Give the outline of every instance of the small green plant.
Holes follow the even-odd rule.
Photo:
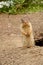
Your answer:
[[[7,0],[3,2],[7,2],[7,4],[5,3],[1,9],[0,7],[0,14],[1,12],[5,13],[14,14],[23,13],[27,13],[28,12],[29,13],[39,11],[37,12],[42,11],[43,11],[43,0],[11,0],[7,1]]]

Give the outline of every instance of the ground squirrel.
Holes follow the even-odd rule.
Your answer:
[[[31,47],[35,46],[34,38],[32,26],[30,22],[25,20],[26,19],[21,19],[21,24],[20,28],[22,36],[22,39],[23,47]]]

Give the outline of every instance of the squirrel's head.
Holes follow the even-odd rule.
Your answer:
[[[26,26],[30,27],[31,25],[31,24],[28,20],[22,19],[21,20],[22,24],[25,26]]]
[[[29,22],[23,19],[21,19],[22,24],[27,25],[28,23]]]

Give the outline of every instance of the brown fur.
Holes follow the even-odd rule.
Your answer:
[[[33,33],[32,27],[31,23],[22,19],[22,22],[20,27],[21,29],[20,28],[22,36],[22,42],[23,40],[22,44],[23,42],[23,47],[33,47],[35,45]]]

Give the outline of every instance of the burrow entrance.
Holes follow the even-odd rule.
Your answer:
[[[43,38],[35,41],[36,42],[35,45],[37,46],[41,46],[42,48],[43,44]]]

